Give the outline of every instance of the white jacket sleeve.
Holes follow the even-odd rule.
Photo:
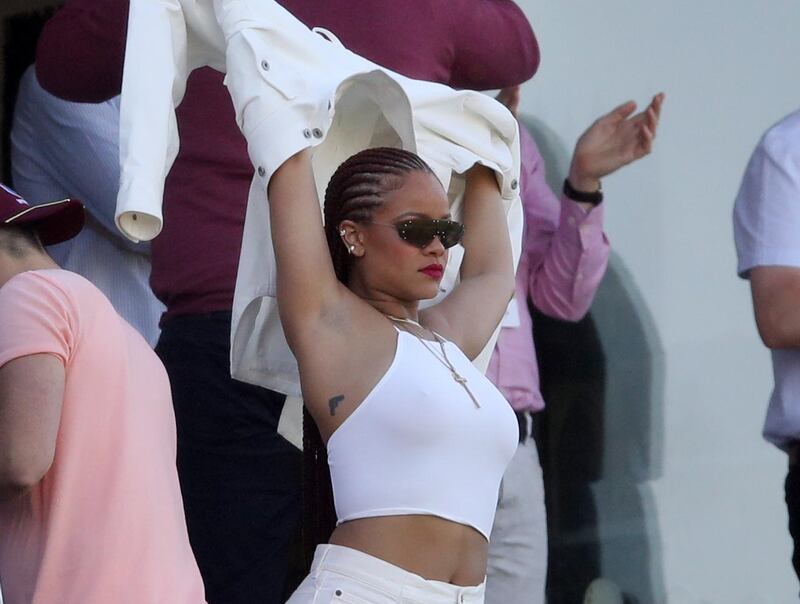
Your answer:
[[[182,99],[188,74],[186,26],[180,0],[130,0],[130,6],[120,110],[120,182],[115,219],[120,230],[133,241],[153,239],[160,232],[162,225],[162,204],[165,179],[176,157],[179,146],[175,109]]]

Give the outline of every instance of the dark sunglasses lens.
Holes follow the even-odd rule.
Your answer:
[[[416,220],[402,223],[397,225],[397,229],[402,239],[413,245],[421,248],[429,245],[434,238],[438,236],[442,244],[445,248],[449,248],[460,242],[463,235],[463,225],[453,221],[434,220],[428,221]]]
[[[426,246],[432,241],[436,234],[436,227],[431,221],[410,221],[398,224],[397,229],[402,239],[413,245],[421,248]]]
[[[441,243],[446,249],[454,246],[460,242],[463,236],[464,228],[462,224],[452,221],[443,221],[439,226],[439,234]]]

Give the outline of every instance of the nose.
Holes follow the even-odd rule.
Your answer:
[[[433,239],[422,251],[427,255],[442,256],[446,251],[446,249],[442,243],[438,235],[433,238]]]

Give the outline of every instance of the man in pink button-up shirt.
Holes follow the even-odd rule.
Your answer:
[[[578,321],[586,314],[607,266],[610,245],[603,231],[603,210],[600,179],[649,153],[656,129],[663,97],[660,93],[643,112],[631,117],[636,104],[627,102],[596,121],[581,137],[576,146],[564,194],[559,199],[546,183],[544,161],[535,142],[524,126],[520,125],[521,161],[521,192],[525,221],[522,256],[517,271],[515,296],[504,319],[503,326],[486,374],[501,390],[521,418],[521,443],[504,477],[499,504],[493,528],[487,577],[486,604],[543,604],[547,564],[547,538],[542,473],[535,444],[530,437],[530,414],[543,410],[529,301],[544,314],[566,321]],[[515,113],[519,92],[505,90],[500,96]]]

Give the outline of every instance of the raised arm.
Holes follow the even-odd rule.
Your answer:
[[[539,47],[531,26],[522,10],[512,0],[465,0],[454,4],[445,3],[449,25],[449,38],[452,42],[452,70],[449,85],[455,88],[478,90],[500,89],[523,83],[532,77],[539,65]]]
[[[268,191],[271,230],[277,265],[277,297],[280,316],[288,342],[293,349],[315,333],[323,316],[336,306],[346,294],[346,288],[337,280],[327,245],[311,162],[311,151],[307,149],[290,158],[277,169],[270,180]]]
[[[530,298],[541,312],[563,320],[578,320],[586,313],[606,268],[609,250],[607,241],[602,229],[603,207],[575,201],[565,196],[558,202],[544,179],[544,164],[532,140],[528,138],[528,152],[535,155],[532,170],[523,181],[523,191],[527,230],[524,248],[531,265],[528,287]],[[657,127],[664,96],[658,93],[644,111],[633,116],[636,106],[633,102],[624,103],[598,119],[585,131],[576,144],[568,179],[574,189],[594,193],[600,186],[600,179],[647,155],[651,150]],[[553,207],[554,202],[558,204],[555,214],[559,217],[557,225],[543,217],[547,206]],[[522,133],[524,144],[528,133]]]
[[[422,323],[456,343],[469,358],[474,359],[482,350],[497,327],[514,292],[514,271],[510,237],[497,183],[493,171],[476,164],[467,174],[462,216],[465,229],[463,244],[465,252],[460,271],[460,281],[457,287],[440,303],[420,313]]]
[[[128,0],[68,0],[65,4],[45,25],[38,42],[36,61],[37,76],[44,89],[62,99],[79,102],[102,102],[119,95],[121,90],[129,6]]]
[[[549,316],[566,321],[577,321],[586,314],[606,268],[609,254],[609,243],[603,231],[603,204],[588,211],[578,203],[554,193],[545,179],[546,167],[536,143],[524,127],[520,124],[521,154],[521,183],[520,194],[524,211],[525,229],[523,248],[525,264],[521,263],[517,279],[525,282],[518,284],[518,304],[526,304],[529,298],[537,309]]]

